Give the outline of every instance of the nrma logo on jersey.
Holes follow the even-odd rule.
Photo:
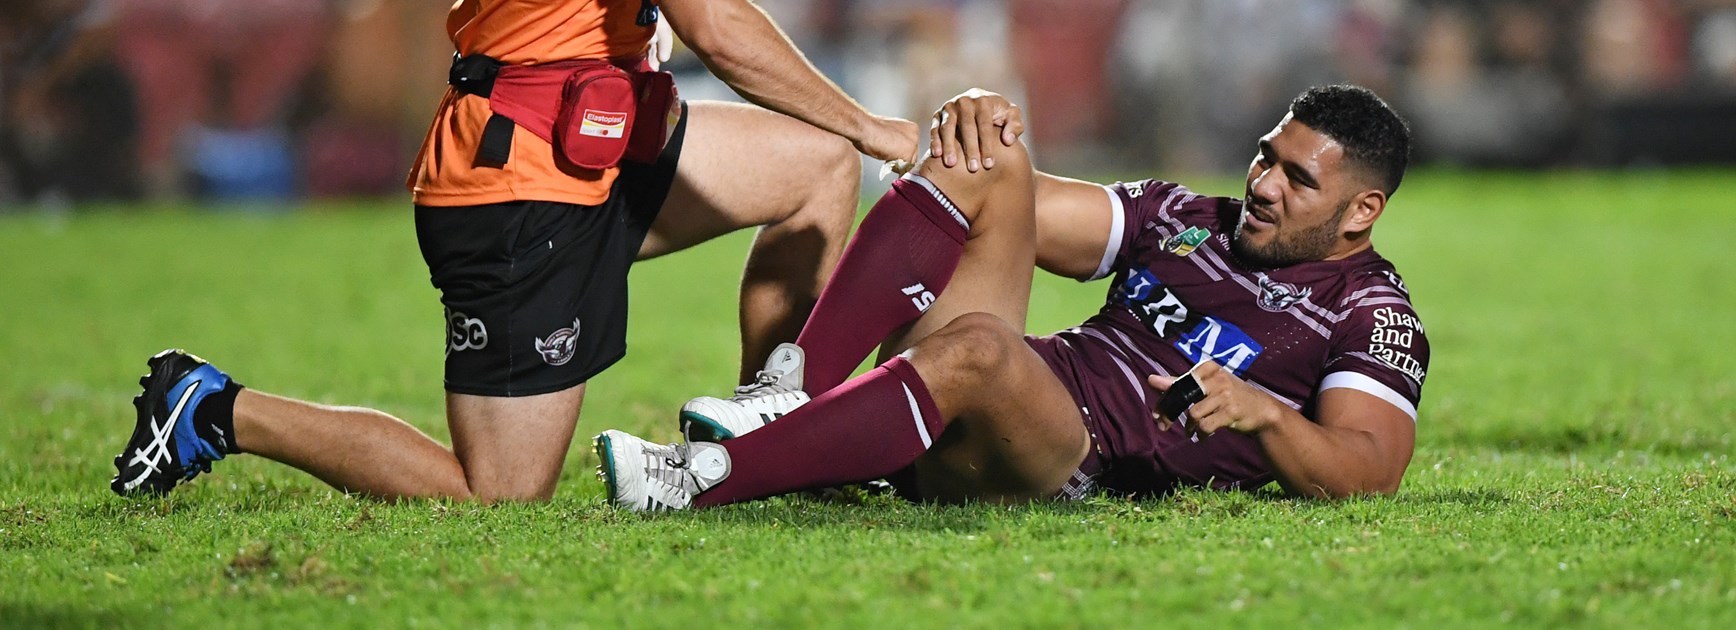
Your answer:
[[[1237,375],[1242,376],[1262,352],[1264,348],[1234,324],[1197,312],[1184,303],[1147,269],[1128,276],[1112,294],[1111,300],[1126,306],[1161,339],[1174,340],[1173,345],[1192,361],[1197,362],[1208,356]]]

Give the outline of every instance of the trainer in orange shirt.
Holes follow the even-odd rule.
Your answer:
[[[618,169],[590,170],[558,164],[548,142],[528,133],[513,134],[512,159],[500,166],[476,164],[479,135],[491,113],[488,100],[450,89],[441,102],[409,181],[415,203],[424,206],[473,206],[529,199],[596,206],[606,200]],[[634,23],[641,0],[595,0],[559,3],[459,1],[449,13],[447,32],[459,56],[485,55],[506,64],[535,66],[564,60],[642,57],[655,30]]]
[[[767,357],[778,343],[794,339],[840,254],[858,202],[859,152],[881,160],[912,159],[918,150],[918,127],[909,121],[872,115],[817,73],[761,10],[747,0],[458,0],[446,24],[458,55],[454,74],[467,88],[450,90],[441,102],[411,177],[418,241],[445,310],[447,416],[453,449],[379,410],[309,404],[243,388],[198,357],[172,350],[152,358],[133,438],[117,460],[116,492],[165,492],[230,453],[254,453],[299,468],[342,490],[387,498],[413,496],[535,500],[551,497],[568,450],[588,379],[625,355],[626,274],[633,261],[674,252],[737,229],[759,227],[740,286],[743,357]],[[608,168],[583,169],[524,116],[495,116],[507,73],[536,74],[591,58],[635,69],[664,21],[715,74],[756,106],[715,102],[678,103],[662,112],[633,109],[638,121],[673,121],[659,134],[630,125],[632,143],[651,141],[649,155]],[[493,91],[479,90],[469,77],[495,77],[486,57],[502,63]],[[618,124],[618,113],[596,119]]]

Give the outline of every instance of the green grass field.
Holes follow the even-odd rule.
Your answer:
[[[1736,624],[1736,390],[1735,173],[1512,174],[1414,173],[1378,230],[1379,249],[1400,267],[1428,326],[1434,351],[1413,464],[1398,497],[1323,504],[1275,495],[1189,492],[1148,502],[1100,499],[1074,505],[927,507],[874,498],[859,506],[789,498],[702,512],[643,518],[606,509],[588,448],[572,448],[558,497],[548,505],[384,504],[342,496],[303,474],[258,458],[235,457],[165,500],[121,500],[107,490],[112,458],[130,431],[135,383],[150,353],[174,345],[200,353],[251,386],[300,398],[383,408],[445,439],[440,386],[442,314],[415,245],[406,204],[325,205],[277,216],[107,209],[68,217],[0,216],[0,626],[666,626],[704,624],[787,627],[1010,626],[1475,626],[1730,627]],[[737,365],[733,286],[748,239],[742,234],[636,268],[630,357],[593,382],[579,436],[615,427],[673,440],[675,410],[689,395],[726,391]],[[1030,327],[1043,333],[1076,323],[1099,306],[1105,286],[1039,278]]]

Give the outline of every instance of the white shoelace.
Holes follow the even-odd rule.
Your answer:
[[[756,373],[755,382],[750,384],[735,388],[735,395],[731,398],[733,402],[765,395],[784,393],[791,391],[789,387],[780,385],[785,373],[779,370],[763,370]]]

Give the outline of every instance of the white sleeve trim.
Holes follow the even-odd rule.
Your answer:
[[[1118,254],[1122,243],[1125,227],[1125,211],[1123,203],[1119,195],[1110,186],[1102,186],[1103,190],[1107,193],[1111,203],[1111,226],[1108,241],[1098,267],[1094,274],[1084,281],[1094,281],[1108,276],[1115,258]]]
[[[1415,423],[1417,419],[1417,410],[1411,402],[1391,388],[1368,376],[1360,373],[1344,371],[1332,373],[1325,377],[1319,388],[1321,392],[1335,388],[1345,388],[1357,390],[1374,396],[1393,405],[1408,415]]]

